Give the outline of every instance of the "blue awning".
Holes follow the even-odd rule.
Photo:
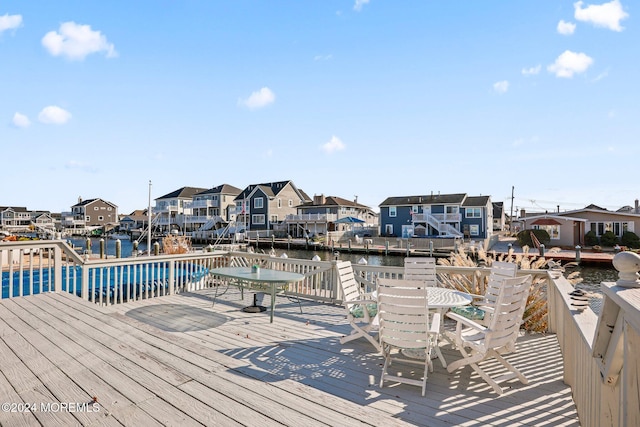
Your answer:
[[[343,223],[356,224],[364,223],[365,221],[355,217],[347,216],[349,217],[344,217],[334,221],[334,223],[341,224]]]

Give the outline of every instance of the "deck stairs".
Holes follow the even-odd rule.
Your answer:
[[[432,215],[424,212],[423,216],[426,223],[434,229],[438,231],[439,235],[449,235],[459,237],[463,237],[463,233],[454,227],[449,224],[440,221]]]

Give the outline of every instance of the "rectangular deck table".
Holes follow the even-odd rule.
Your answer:
[[[274,315],[276,293],[283,287],[289,284],[303,280],[305,276],[299,273],[277,270],[260,268],[257,272],[252,271],[252,267],[223,267],[210,270],[210,274],[214,276],[223,277],[229,279],[241,288],[241,293],[245,286],[251,288],[259,284],[270,287],[271,301],[270,323],[272,323]]]

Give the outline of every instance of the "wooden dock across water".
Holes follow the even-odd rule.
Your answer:
[[[382,358],[365,339],[340,345],[339,338],[350,331],[340,306],[303,300],[301,315],[297,303],[279,295],[274,323],[269,323],[268,313],[244,313],[240,308],[251,303],[252,292],[245,293],[245,301],[232,289],[212,305],[213,288],[207,290],[102,307],[68,294],[51,293],[0,301],[0,400],[6,404],[0,412],[0,425],[105,425],[150,426],[154,425],[261,426],[283,425],[298,426],[399,426],[403,425],[442,426],[462,425],[469,426],[579,426],[570,388],[563,383],[562,358],[554,335],[526,335],[518,341],[518,352],[507,357],[528,376],[529,385],[516,382],[500,397],[469,368],[450,374],[436,361],[428,380],[426,397],[420,396],[420,388],[406,385],[378,387]],[[460,355],[446,347],[443,352],[449,361]],[[25,412],[25,404],[37,405],[37,410]]]

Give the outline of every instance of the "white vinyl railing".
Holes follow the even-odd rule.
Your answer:
[[[549,330],[556,334],[562,353],[564,364],[564,381],[571,386],[581,425],[587,427],[616,427],[640,425],[640,388],[638,380],[640,375],[640,294],[640,289],[631,289],[617,286],[613,283],[603,283],[601,287],[604,299],[598,316],[589,308],[582,311],[577,310],[571,305],[573,301],[570,294],[575,288],[561,276],[551,282],[548,298]]]

